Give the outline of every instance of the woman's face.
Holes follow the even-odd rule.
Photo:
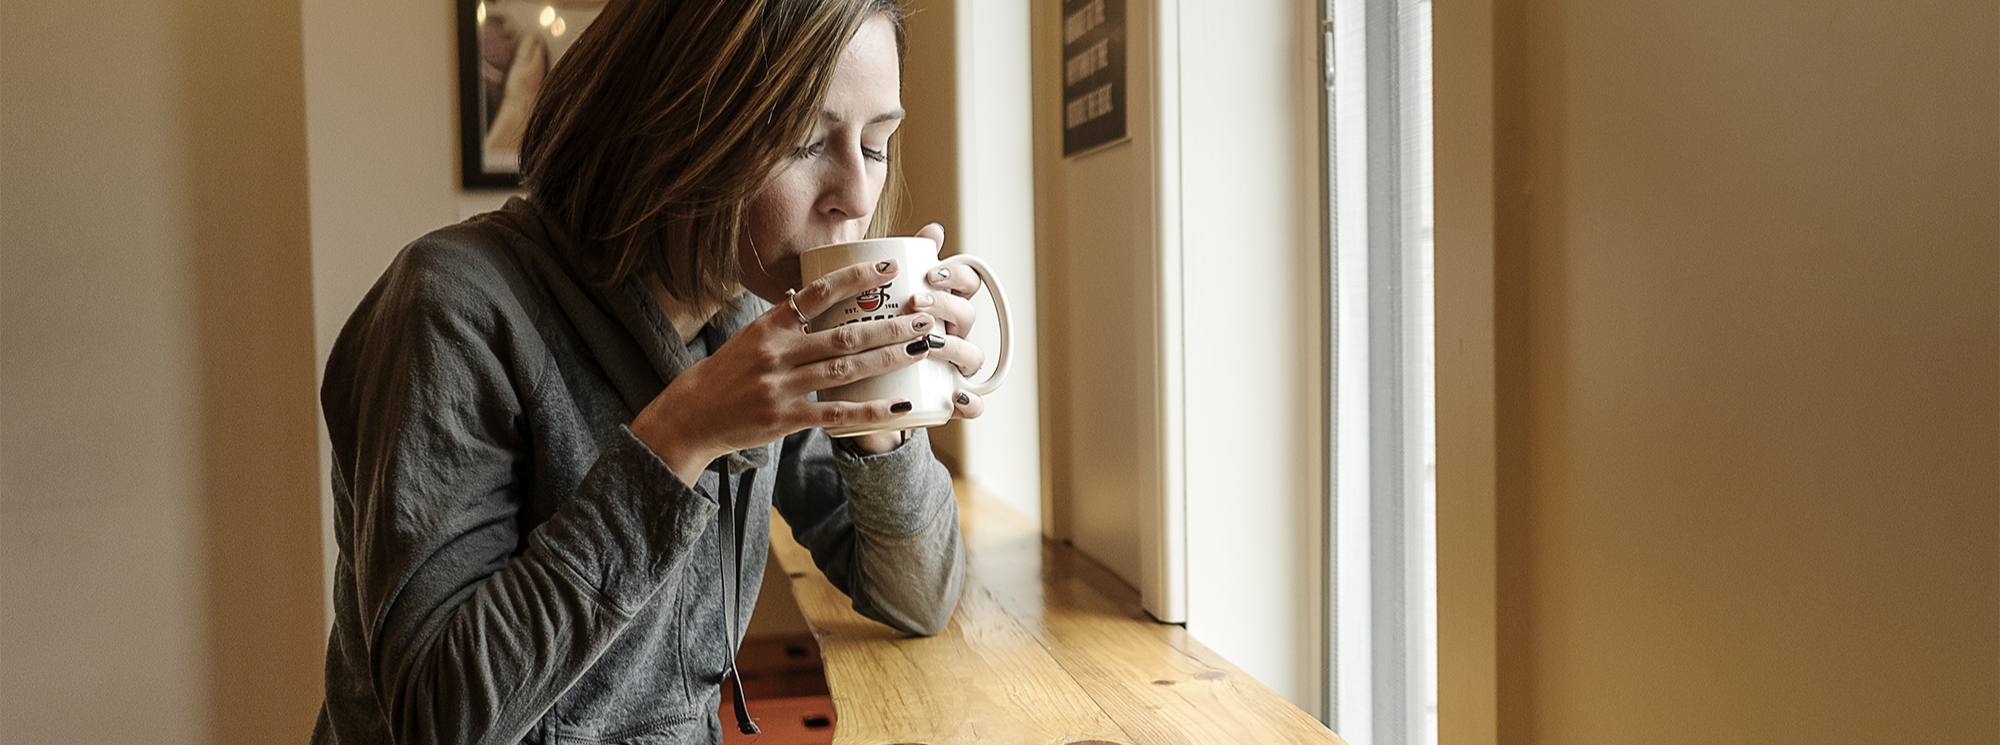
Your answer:
[[[779,166],[766,186],[750,203],[739,256],[744,287],[775,304],[800,283],[799,254],[818,245],[861,239],[867,231],[886,178],[888,142],[903,118],[894,30],[886,17],[876,15],[865,22],[845,49],[836,68],[821,116],[808,140]]]

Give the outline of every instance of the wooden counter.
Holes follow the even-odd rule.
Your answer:
[[[774,513],[773,548],[805,618],[819,644],[836,713],[835,745],[1063,744],[1074,745],[1181,743],[1344,743],[1323,725],[1189,636],[1183,627],[1156,623],[1143,611],[1135,590],[1074,549],[1041,539],[1038,528],[998,500],[973,494],[961,482],[958,494],[968,562],[965,591],[946,631],[933,638],[913,638],[857,615],[844,595],[830,585]]]

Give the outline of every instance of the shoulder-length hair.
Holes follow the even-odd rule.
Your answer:
[[[884,13],[894,25],[900,67],[906,44],[903,11],[896,0],[613,0],[551,70],[526,129],[520,154],[524,185],[548,217],[572,237],[580,267],[592,281],[612,286],[634,275],[655,274],[676,299],[702,307],[724,302],[740,276],[736,251],[748,204],[777,168],[814,130],[841,53],[870,16]],[[901,186],[892,140],[891,170],[871,226],[871,236],[891,230]]]

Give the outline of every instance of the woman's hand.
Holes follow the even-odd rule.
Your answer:
[[[971,376],[984,367],[985,351],[964,339],[978,317],[977,307],[969,300],[983,287],[979,275],[961,266],[940,266],[933,269],[925,279],[932,291],[913,294],[910,312],[933,315],[944,328],[942,333],[934,333],[945,345],[930,352],[934,358],[953,364],[962,375]],[[903,438],[899,431],[857,436],[851,440],[855,448],[871,453],[885,453],[897,447]],[[983,398],[969,392],[959,392],[953,399],[953,418],[976,418],[984,412]],[[941,249],[945,239],[944,227],[932,222],[918,231],[916,236],[930,239]]]
[[[986,362],[986,351],[966,339],[966,334],[981,313],[971,300],[980,290],[980,275],[962,266],[937,266],[923,279],[935,292],[917,292],[910,297],[910,312],[936,315],[945,332],[931,332],[945,344],[929,351],[932,356],[956,366],[959,375],[975,375]],[[864,453],[888,453],[903,443],[904,435],[892,432],[858,436],[847,442]],[[952,419],[976,419],[986,411],[986,400],[961,390],[952,400]],[[916,231],[917,238],[929,238],[941,251],[944,246],[944,225],[933,222]]]
[[[909,410],[909,401],[815,402],[812,392],[889,372],[950,349],[931,350],[926,338],[937,330],[938,317],[925,311],[890,319],[852,324],[806,334],[792,308],[781,302],[738,332],[709,357],[687,368],[636,417],[630,429],[686,483],[692,484],[709,462],[727,453],[766,444],[803,429],[883,422],[899,418]],[[845,267],[809,284],[795,296],[798,311],[811,319],[842,300],[889,282],[899,271],[895,261]]]
[[[926,279],[927,284],[938,291],[913,296],[913,312],[932,314],[944,327],[945,346],[932,352],[934,358],[951,363],[963,376],[974,376],[984,367],[986,356],[984,350],[964,339],[978,318],[978,309],[970,300],[981,290],[982,282],[977,273],[962,265],[942,265],[931,270]],[[954,418],[978,418],[984,411],[983,398],[968,392],[963,392],[954,398]],[[945,238],[943,226],[932,222],[917,232],[917,236],[932,239],[941,251]]]

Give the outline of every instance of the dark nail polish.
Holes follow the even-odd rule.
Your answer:
[[[931,323],[930,319],[918,319],[913,324],[912,329],[920,332],[925,330],[930,327]]]
[[[968,394],[963,392],[959,392],[956,397],[956,402],[961,405],[966,405],[970,403],[970,398]]]
[[[894,263],[891,259],[890,261],[883,261],[876,264],[876,268],[879,273],[888,274],[894,267]]]
[[[945,346],[945,339],[940,335],[933,334],[926,337],[928,341],[928,344],[931,349],[939,349]]]
[[[906,352],[912,356],[924,353],[930,348],[928,338],[919,338],[906,346]]]
[[[913,407],[912,402],[904,401],[892,405],[889,410],[893,413],[905,413],[911,411]]]

